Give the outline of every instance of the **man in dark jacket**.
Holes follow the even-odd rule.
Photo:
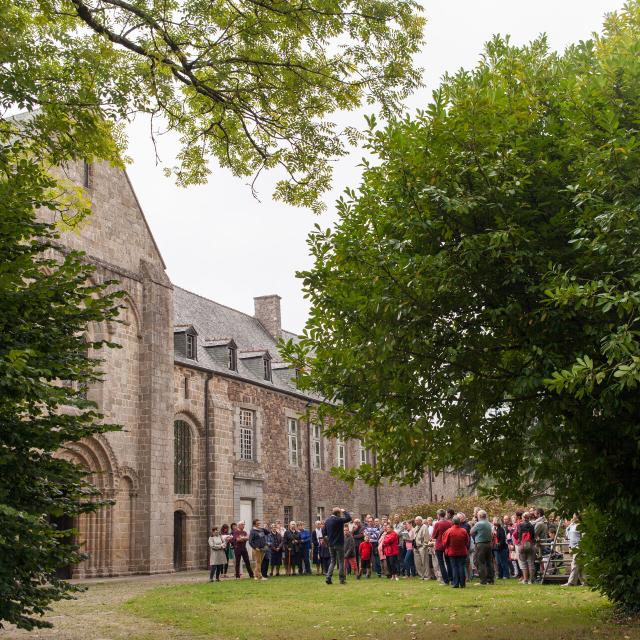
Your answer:
[[[332,515],[326,520],[325,526],[326,534],[329,546],[331,560],[329,566],[326,576],[326,584],[332,584],[332,577],[336,563],[338,564],[340,584],[345,584],[344,551],[344,525],[352,520],[350,514],[343,509],[335,507],[332,511]]]

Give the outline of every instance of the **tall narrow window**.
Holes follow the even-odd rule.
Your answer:
[[[272,378],[271,366],[271,362],[270,358],[266,357],[263,358],[264,379],[270,381]]]
[[[196,359],[197,354],[196,341],[196,336],[188,333],[186,335],[186,357],[190,359]]]
[[[284,506],[284,514],[283,519],[284,525],[286,528],[293,518],[293,507],[291,506]]]
[[[82,171],[83,171],[82,175],[83,187],[88,189],[91,185],[91,179],[92,175],[91,164],[84,160]]]
[[[191,493],[191,432],[188,424],[181,420],[174,421],[174,492],[177,494],[187,494]]]
[[[254,460],[254,440],[255,418],[255,414],[252,410],[240,409],[240,459],[245,460]]]
[[[237,371],[237,348],[231,345],[228,349],[228,368],[233,371]]]
[[[317,506],[317,520],[325,521],[325,507],[321,506]]]
[[[320,425],[314,424],[312,430],[312,464],[314,469],[322,469],[322,433]]]
[[[293,466],[299,466],[298,437],[298,420],[289,417],[287,421],[288,427],[288,450],[289,464]]]
[[[184,376],[184,398],[187,399],[189,398],[189,378],[188,376]]]
[[[341,468],[346,468],[346,446],[344,442],[340,440],[338,440],[336,445],[337,449],[337,466]]]
[[[368,450],[364,447],[362,443],[361,442],[359,447],[360,461],[360,465],[368,464],[369,460]]]

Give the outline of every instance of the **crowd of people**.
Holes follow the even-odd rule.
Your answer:
[[[376,518],[369,514],[362,521],[340,508],[334,508],[326,521],[316,521],[313,530],[307,529],[304,522],[291,521],[285,526],[278,520],[266,527],[257,518],[248,532],[245,521],[213,528],[208,542],[210,550],[210,581],[219,581],[228,575],[230,565],[234,567],[235,578],[241,578],[242,563],[250,579],[262,580],[283,575],[313,575],[312,564],[317,575],[324,574],[327,584],[331,584],[336,567],[341,584],[346,582],[347,576],[368,579],[375,575],[393,580],[406,579],[434,580],[454,588],[465,588],[467,581],[477,578],[480,584],[492,584],[497,580],[516,579],[527,585],[541,578],[553,548],[548,542],[554,539],[559,526],[564,526],[572,558],[567,586],[582,584],[584,579],[576,559],[580,541],[580,529],[578,516],[562,524],[558,519],[547,519],[543,507],[490,519],[484,509],[476,508],[471,518],[452,509],[438,511],[435,518],[418,516],[404,521],[399,516]],[[252,549],[254,567],[250,561],[247,545]]]

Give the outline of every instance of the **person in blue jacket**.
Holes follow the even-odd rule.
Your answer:
[[[311,532],[304,527],[304,522],[298,520],[298,529],[300,536],[300,553],[298,561],[299,575],[311,575],[310,559],[311,545]]]
[[[331,559],[326,576],[326,584],[332,584],[332,577],[336,563],[338,564],[340,584],[345,584],[346,582],[344,563],[344,525],[352,520],[350,514],[343,509],[336,507],[332,509],[332,515],[326,520],[325,524],[326,536],[328,541]]]

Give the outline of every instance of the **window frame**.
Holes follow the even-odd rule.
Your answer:
[[[237,347],[232,345],[228,345],[228,366],[229,370],[234,371],[238,371]]]
[[[187,359],[197,360],[197,339],[195,335],[189,332],[186,332],[185,337],[185,353]]]
[[[266,354],[263,358],[263,369],[264,379],[268,381],[272,381],[272,377],[271,358]]]
[[[323,468],[322,434],[322,426],[313,423],[312,428],[312,468],[316,470],[322,470]]]
[[[347,458],[346,443],[342,440],[336,440],[336,458],[337,464],[336,466],[343,469],[347,469]]]
[[[82,175],[82,186],[86,189],[90,189],[92,185],[92,164],[85,160],[83,160]]]
[[[240,408],[239,413],[239,442],[238,455],[240,460],[249,461],[256,461],[256,456],[255,430],[256,428],[256,412],[250,409]],[[247,457],[247,440],[248,444],[249,453]],[[249,422],[246,418],[250,418]]]
[[[174,494],[179,495],[190,495],[192,492],[192,485],[193,475],[192,471],[193,461],[193,441],[191,429],[189,423],[182,419],[174,419]]]
[[[299,424],[297,418],[287,417],[287,437],[288,461],[290,466],[296,467],[300,467]]]
[[[360,442],[359,447],[359,459],[360,465],[367,464],[369,464],[369,451],[363,446],[362,442]]]

